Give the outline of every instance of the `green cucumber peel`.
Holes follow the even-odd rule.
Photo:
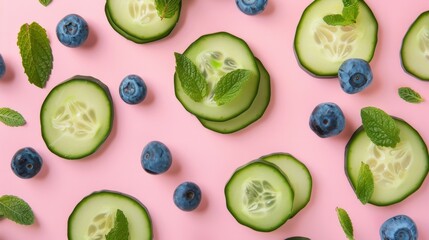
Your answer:
[[[364,204],[368,203],[374,191],[374,180],[372,172],[368,164],[361,162],[361,165],[359,171],[357,184],[356,189],[356,194],[359,200]]]
[[[0,122],[4,123],[5,125],[13,127],[22,126],[26,124],[26,122],[23,116],[18,112],[14,110],[9,108],[3,107],[4,108],[0,108]]]
[[[420,103],[424,101],[424,100],[420,94],[411,88],[409,87],[400,87],[398,90],[398,94],[400,97],[400,98],[409,103]]]
[[[352,223],[350,218],[348,214],[344,209],[337,207],[336,210],[338,219],[343,230],[348,240],[354,240],[354,232]]]
[[[176,63],[176,73],[180,81],[182,87],[186,95],[196,102],[200,102],[203,98],[207,96],[208,92],[208,84],[205,79],[203,75],[199,72],[197,66],[188,58],[184,54],[175,53]]]
[[[356,19],[359,13],[359,1],[361,0],[343,0],[343,5],[342,14],[330,14],[323,17],[323,19],[327,24],[335,26],[345,26],[350,25],[356,23]]]
[[[176,12],[180,10],[181,2],[181,0],[155,0],[155,4],[158,14],[161,19],[165,18],[169,18],[173,17],[176,13]]]
[[[119,209],[117,209],[115,219],[114,226],[109,232],[106,236],[106,240],[128,240],[129,238],[128,220],[127,219],[123,212]]]
[[[3,217],[22,225],[30,225],[34,223],[34,214],[30,206],[22,199],[18,197],[11,195],[4,195],[0,197],[0,217]]]
[[[218,106],[231,102],[240,92],[240,91],[249,78],[251,73],[249,70],[238,69],[228,73],[221,77],[221,78],[214,88],[214,97],[213,97]]]
[[[396,124],[394,119],[389,115],[382,110],[375,107],[366,107],[361,109],[361,117],[364,129],[367,135],[373,143],[379,146],[388,147],[395,147],[400,141],[399,133],[400,131]]]

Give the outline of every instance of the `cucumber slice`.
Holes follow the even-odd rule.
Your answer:
[[[254,122],[261,118],[267,108],[270,101],[271,92],[270,83],[270,76],[269,74],[259,59],[256,59],[258,67],[260,74],[260,81],[259,85],[258,92],[251,106],[247,110],[236,117],[222,122],[214,121],[207,120],[202,118],[198,118],[198,119],[204,127],[217,132],[226,134],[235,132],[240,130],[248,126]]]
[[[95,152],[105,141],[111,132],[113,120],[113,105],[111,96],[108,87],[103,83],[97,79],[87,76],[75,76],[53,88],[47,96],[43,103],[40,113],[42,137],[50,151],[59,156],[66,159],[79,159],[87,156]]]
[[[116,212],[118,209],[122,211],[127,219],[128,223],[129,239],[148,240],[153,238],[152,222],[149,214],[144,205],[132,197],[119,192],[107,191],[100,191],[90,194],[81,200],[74,209],[68,219],[68,240],[106,240],[105,235],[114,227],[114,223]]]
[[[125,38],[138,43],[147,43],[161,39],[169,35],[176,25],[180,17],[181,5],[175,15],[170,18],[160,18],[156,9],[155,0],[107,0],[105,7],[105,14],[112,28]]]
[[[408,30],[403,40],[401,48],[401,60],[404,70],[408,73],[419,79],[424,80],[429,80],[429,70],[428,66],[429,60],[429,11],[426,11],[418,16],[416,20],[412,24]]]
[[[260,75],[254,55],[244,40],[225,32],[218,32],[200,37],[185,50],[184,55],[192,61],[200,70],[205,77],[209,85],[209,93],[207,97],[200,102],[196,102],[185,93],[181,85],[180,80],[175,73],[174,83],[176,96],[186,110],[200,118],[215,121],[225,121],[234,118],[249,108],[253,101],[258,91]],[[236,97],[230,102],[219,106],[213,99],[213,90],[220,78],[227,73],[237,69],[245,69],[250,71],[251,75]]]
[[[312,188],[312,177],[307,167],[301,162],[297,159],[291,155],[286,153],[275,153],[261,157],[261,159],[269,162],[274,164],[280,168],[288,178],[291,185],[294,190],[294,198],[292,212],[290,218],[294,217],[295,215],[307,205],[310,200],[311,196]]]
[[[429,169],[429,156],[427,147],[424,141],[416,130],[405,121],[395,118],[395,121],[400,130],[400,141],[395,148],[383,147],[374,145],[365,132],[362,126],[357,129],[349,141],[346,147],[345,158],[345,168],[346,174],[353,188],[356,189],[361,161],[369,165],[374,177],[374,192],[368,203],[380,206],[384,206],[397,203],[405,199],[420,188],[428,173]]]
[[[297,27],[294,42],[294,48],[299,64],[309,73],[317,77],[336,77],[340,66],[346,59],[353,58],[358,58],[363,59],[369,62],[373,57],[377,42],[378,24],[376,19],[368,5],[363,1],[359,1],[359,14],[354,25],[342,26],[332,26],[325,23],[323,17],[330,14],[341,14],[343,7],[343,0],[318,0],[312,2],[304,11]]]
[[[275,165],[265,161],[256,160],[245,165],[236,170],[225,186],[225,197],[228,210],[239,223],[257,231],[267,232],[275,230],[287,221],[292,211],[294,193],[292,188],[283,172]]]

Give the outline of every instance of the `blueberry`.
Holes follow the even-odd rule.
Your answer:
[[[83,44],[86,40],[88,38],[89,30],[87,22],[80,16],[76,14],[70,14],[61,19],[56,28],[56,33],[59,40],[62,44],[68,47],[73,47],[71,48],[77,47]]]
[[[380,236],[381,240],[418,240],[418,235],[417,228],[415,224],[411,218],[405,215],[398,215],[388,219],[384,222],[380,228]]]
[[[195,183],[191,182],[183,182],[175,189],[173,199],[174,197],[174,202],[176,206],[180,209],[184,211],[191,211],[197,208],[199,205],[201,201],[201,191],[199,187]]]
[[[167,146],[159,141],[152,141],[145,146],[141,155],[141,164],[144,170],[151,174],[160,174],[166,172],[170,167],[172,163],[172,156]]]
[[[310,127],[319,137],[324,138],[333,136],[337,135],[342,132],[345,126],[345,118],[343,113],[339,106],[334,103],[329,102],[325,103],[321,103],[315,107],[311,114],[309,123]]]
[[[0,55],[0,78],[2,78],[5,74],[6,70],[6,66],[3,58],[1,54]]]
[[[123,101],[129,104],[137,104],[143,101],[145,98],[147,94],[147,88],[145,83],[142,78],[137,75],[131,75],[126,76],[122,81],[121,81],[119,89],[119,94]]]
[[[236,4],[239,9],[244,13],[248,15],[255,15],[260,13],[263,12],[267,4],[268,0],[236,0]]]
[[[368,62],[362,59],[352,58],[354,59],[349,59],[343,62],[339,69],[338,73],[338,77],[340,82],[341,87],[344,92],[351,94],[357,93],[365,89],[372,81],[373,77],[372,72],[370,66]]]
[[[14,155],[11,162],[11,167],[14,173],[19,177],[25,179],[31,178],[38,174],[41,169],[43,162],[41,157],[33,148],[29,147],[25,147],[17,151]]]

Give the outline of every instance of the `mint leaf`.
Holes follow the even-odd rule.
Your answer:
[[[359,8],[358,1],[355,1],[355,2],[347,6],[345,5],[342,11],[342,14],[343,16],[346,20],[351,22],[354,23],[356,22],[356,19],[359,13]]]
[[[173,17],[180,8],[181,4],[181,0],[155,0],[155,3],[158,14],[161,19],[165,18],[169,18]]]
[[[361,110],[361,116],[364,129],[367,135],[373,143],[379,146],[390,147],[394,147],[400,142],[399,131],[400,131],[396,124],[394,119],[382,110],[374,107],[366,107]]]
[[[0,197],[0,215],[3,215],[3,217],[7,218],[19,224],[26,225],[30,225],[34,223],[34,215],[32,210],[30,206],[23,200],[18,197],[10,195],[5,195]]]
[[[8,126],[16,127],[17,126],[22,126],[26,124],[26,122],[22,115],[16,111],[12,109],[8,108],[0,108],[0,122],[2,122]]]
[[[327,15],[322,19],[328,24],[334,26],[342,26],[347,25],[346,22],[348,21],[342,16],[344,15],[338,14],[330,14],[332,15]]]
[[[350,25],[356,22],[356,19],[359,13],[359,1],[361,0],[343,0],[343,5],[342,14],[330,14],[323,17],[323,19],[328,25],[339,26],[345,26]]]
[[[180,81],[182,87],[185,93],[192,99],[196,102],[200,102],[208,93],[208,84],[203,75],[199,71],[193,62],[184,55],[183,54],[175,53],[176,63],[176,73]]]
[[[39,0],[39,1],[42,5],[47,6],[53,1],[51,0]]]
[[[401,87],[398,89],[398,93],[400,97],[401,98],[407,102],[412,103],[420,103],[424,101],[424,100],[419,93],[412,89],[408,87]]]
[[[214,99],[219,106],[228,103],[234,99],[239,93],[245,83],[249,79],[251,71],[243,69],[238,69],[228,73],[221,77],[221,78],[214,88]]]
[[[349,240],[354,240],[353,228],[351,220],[348,214],[344,209],[337,207],[336,210],[338,219],[343,230]]]
[[[45,87],[47,81],[51,73],[53,65],[53,58],[49,40],[45,29],[35,22],[30,24],[26,24],[22,25],[20,31],[18,35],[18,40],[17,44],[20,50],[20,54],[22,59],[22,63],[26,74],[30,83],[34,84],[41,88]]]
[[[116,214],[114,225],[114,226],[109,232],[106,236],[106,240],[128,240],[129,236],[128,221],[123,212],[119,209],[117,209]]]
[[[368,164],[361,162],[361,165],[359,171],[357,182],[356,190],[356,194],[359,200],[364,204],[368,203],[374,191],[374,182],[373,175]]]

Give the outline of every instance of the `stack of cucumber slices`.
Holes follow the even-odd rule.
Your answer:
[[[181,61],[179,61],[176,54],[176,70],[174,78],[175,94],[185,109],[197,117],[204,127],[220,133],[232,133],[247,127],[261,117],[269,104],[271,91],[270,84],[270,76],[260,60],[255,57],[245,41],[231,34],[224,32],[211,33],[200,37],[188,47],[180,57]]]
[[[114,30],[127,39],[137,43],[146,43],[158,40],[168,36],[175,27],[180,17],[181,7],[181,0],[165,2],[166,1],[146,0],[106,0],[105,13],[110,24]],[[159,5],[161,1],[164,5],[160,11]]]
[[[293,217],[307,205],[310,200],[312,189],[312,178],[310,172],[304,164],[288,153],[273,153],[262,157],[247,164],[237,169],[227,183],[225,187],[225,192],[226,204],[229,211],[238,222],[257,231],[267,232],[275,230],[281,226],[289,219]]]

